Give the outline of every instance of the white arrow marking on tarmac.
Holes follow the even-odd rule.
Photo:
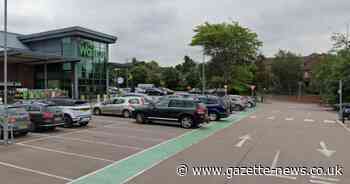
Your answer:
[[[273,116],[267,118],[270,120],[275,120],[275,117]]]
[[[246,135],[241,137],[240,136],[240,140],[235,146],[240,148],[241,147],[242,147],[244,143],[248,140],[251,140],[251,138],[249,134]]]
[[[314,120],[312,119],[304,119],[305,122],[314,122]]]
[[[328,150],[326,145],[324,141],[322,141],[321,140],[320,145],[322,149],[317,149],[317,151],[318,151],[322,154],[327,157],[330,157],[337,151],[333,150]]]
[[[284,120],[289,121],[293,121],[295,119],[293,118],[287,118]]]

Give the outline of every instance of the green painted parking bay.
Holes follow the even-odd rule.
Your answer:
[[[209,125],[186,133],[180,136],[135,154],[114,163],[106,167],[87,175],[70,182],[70,184],[110,184],[123,183],[127,181],[137,174],[150,168],[156,164],[199,142],[220,130],[224,129],[239,121],[250,114],[253,110],[248,112],[243,112],[222,121],[213,123]]]

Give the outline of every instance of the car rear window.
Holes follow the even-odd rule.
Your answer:
[[[9,107],[8,109],[8,113],[11,117],[12,116],[20,114],[26,113],[26,111],[24,107]]]

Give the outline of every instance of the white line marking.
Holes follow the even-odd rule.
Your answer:
[[[118,129],[119,129],[123,130],[122,129],[134,131],[139,132],[149,133],[156,134],[164,134],[160,131],[157,131],[145,130],[138,128],[132,128],[117,126],[118,127],[111,125],[107,125],[103,127],[107,128]],[[167,135],[174,135],[174,136],[177,134],[173,133],[164,133]]]
[[[50,177],[58,179],[63,180],[70,182],[74,180],[69,178],[68,178],[55,175],[44,172],[39,171],[27,168],[22,167],[7,163],[3,162],[0,162],[0,166],[1,165],[17,169],[33,173],[41,175]]]
[[[315,122],[315,120],[311,119],[304,119],[304,122]]]
[[[56,138],[68,140],[77,141],[86,143],[97,144],[109,146],[113,147],[124,148],[132,149],[137,150],[143,150],[144,148],[134,146],[122,145],[113,144],[104,142],[97,141],[93,141],[85,140],[77,138],[60,137],[53,137]]]
[[[275,120],[275,116],[271,116],[271,117],[266,118],[270,120]]]
[[[284,120],[289,121],[293,121],[295,119],[293,118],[287,118]]]
[[[251,119],[256,119],[258,117],[254,116],[250,116]]]
[[[277,165],[278,159],[280,154],[280,150],[279,149],[276,153],[271,166],[272,169],[275,169]]]
[[[334,178],[325,177],[315,176],[311,176],[311,178],[316,179],[325,180],[329,181],[338,182],[340,181],[340,179]]]
[[[350,132],[350,129],[344,125],[341,121],[337,120],[337,123],[340,124],[343,128],[349,132]]]
[[[288,179],[295,180],[298,178],[292,176],[278,175],[272,175],[270,176],[282,178]]]
[[[80,131],[76,131],[65,133],[63,133],[59,135],[53,135],[53,136],[46,134],[44,134],[40,135],[44,137],[39,138],[26,141],[23,141],[17,143],[21,143],[24,144],[38,141],[43,140],[50,139],[54,137],[58,137],[62,136],[67,135],[78,133],[86,131],[87,130],[78,130]]]
[[[239,138],[240,140],[235,146],[239,148],[243,146],[243,145],[247,140],[251,140],[251,138],[249,134],[246,135]]]
[[[335,183],[323,181],[315,180],[310,180],[311,183],[322,184],[335,184]]]
[[[324,123],[331,124],[333,124],[337,122],[333,120],[332,120],[324,120]]]
[[[16,143],[16,145],[27,147],[34,149],[45,151],[57,153],[68,155],[80,157],[85,158],[96,160],[98,160],[106,162],[112,162],[112,163],[116,161],[100,158],[92,156],[85,155],[81,154],[73,153],[62,151],[60,151],[52,149],[44,148],[42,147],[29,145],[21,143]]]
[[[115,162],[107,166],[95,171],[83,176],[76,179],[66,184],[74,184],[72,183],[76,182],[100,172],[103,170],[107,169],[116,165],[123,161],[136,156],[144,153],[145,152],[160,146],[164,144],[166,144],[170,142],[180,138],[186,135],[195,132],[193,131],[198,131],[198,128],[197,130],[193,130],[185,133],[179,136],[168,140],[156,145],[131,155],[125,158]],[[144,169],[143,171],[139,173],[141,173],[145,171]]]
[[[122,137],[134,139],[144,140],[148,141],[161,142],[167,140],[165,139],[151,138],[147,138],[138,136],[134,136],[123,134],[116,133],[116,134],[101,132],[103,131],[87,130],[86,133],[97,134],[109,136],[114,137]]]

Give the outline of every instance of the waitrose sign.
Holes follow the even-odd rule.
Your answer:
[[[80,52],[80,57],[89,58],[105,58],[107,57],[107,53],[98,49],[91,43],[87,41],[82,41],[79,46]]]

